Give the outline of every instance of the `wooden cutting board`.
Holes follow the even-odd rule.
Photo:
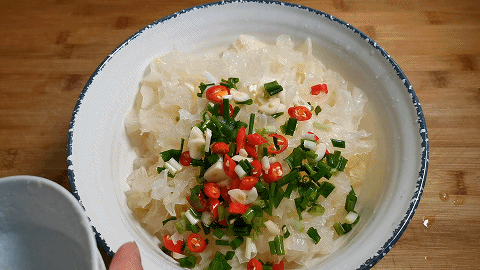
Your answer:
[[[319,1],[307,0],[294,2],[327,12],[355,26],[372,38],[388,52],[402,68],[413,85],[424,110],[430,141],[430,160],[427,183],[418,209],[408,228],[392,250],[373,269],[480,269],[480,5],[479,1],[431,0],[371,0],[361,1],[339,0]],[[0,3],[0,177],[22,174],[36,175],[50,179],[69,189],[66,159],[67,133],[72,112],[81,91],[91,74],[107,55],[132,34],[153,21],[180,10],[206,2],[197,0],[149,1],[105,0],[101,1],[75,0],[5,0]],[[110,258],[103,253],[106,264],[110,264]]]

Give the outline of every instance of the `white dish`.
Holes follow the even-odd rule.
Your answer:
[[[322,12],[302,6],[281,2],[232,1],[206,4],[175,13],[149,25],[131,37],[110,54],[94,73],[83,90],[73,114],[69,131],[67,160],[72,190],[83,206],[97,234],[97,240],[111,256],[126,241],[136,241],[140,248],[145,269],[178,269],[176,265],[157,248],[158,240],[147,234],[133,218],[126,205],[124,192],[128,189],[125,178],[130,174],[135,154],[128,143],[123,124],[125,115],[132,106],[138,91],[138,86],[145,69],[154,57],[171,51],[175,46],[176,50],[195,53],[218,52],[226,47],[242,34],[249,34],[271,43],[281,34],[289,35],[298,45],[308,37],[312,39],[316,56],[365,92],[371,105],[373,120],[371,124],[378,142],[377,163],[369,168],[372,178],[371,187],[364,194],[362,221],[358,230],[348,236],[346,245],[320,262],[312,262],[308,269],[368,269],[381,259],[393,246],[405,229],[413,215],[420,199],[426,179],[428,160],[428,137],[422,110],[410,83],[391,57],[371,39],[349,24]]]

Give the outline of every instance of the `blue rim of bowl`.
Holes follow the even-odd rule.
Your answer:
[[[390,55],[372,39],[358,29],[348,23],[329,14],[306,6],[280,1],[237,0],[222,1],[203,4],[185,9],[162,18],[148,25],[137,32],[127,39],[106,57],[94,72],[87,82],[80,95],[75,106],[70,123],[68,136],[67,151],[67,165],[69,168],[73,164],[69,158],[72,154],[72,142],[75,123],[75,118],[84,97],[97,74],[101,71],[117,52],[148,29],[183,14],[199,9],[208,8],[214,6],[225,5],[235,3],[247,3],[272,4],[304,10],[326,18],[347,28],[365,40],[377,50],[391,64],[410,95],[417,114],[417,122],[420,128],[419,133],[422,141],[421,144],[422,148],[421,165],[416,184],[416,188],[409,207],[404,217],[398,226],[394,231],[390,239],[378,250],[376,254],[368,259],[356,269],[369,269],[382,259],[392,248],[406,229],[412,218],[419,204],[424,188],[427,176],[429,157],[429,149],[428,134],[424,114],[417,96],[412,86],[404,73]],[[109,256],[113,256],[115,253],[101,236],[93,224],[92,226],[97,242]],[[81,204],[81,200],[75,182],[75,175],[73,169],[68,169],[68,174],[72,193]]]

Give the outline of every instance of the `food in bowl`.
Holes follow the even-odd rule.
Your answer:
[[[135,104],[125,121],[126,130],[138,156],[133,165],[134,170],[127,180],[130,188],[126,193],[128,206],[145,229],[161,241],[160,248],[179,262],[182,267],[201,269],[226,269],[297,268],[314,258],[324,256],[335,251],[342,242],[342,235],[354,229],[360,218],[356,200],[366,179],[365,170],[375,142],[367,131],[358,129],[367,99],[364,93],[314,57],[310,38],[296,49],[290,37],[283,35],[278,37],[274,45],[266,44],[251,36],[243,35],[219,56],[200,57],[174,51],[154,60],[140,83],[140,90]]]

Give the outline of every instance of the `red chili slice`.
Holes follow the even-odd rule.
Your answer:
[[[282,166],[279,162],[276,162],[271,164],[270,163],[270,167],[267,173],[263,175],[263,178],[266,183],[271,183],[276,181],[280,179],[283,175],[283,170]]]
[[[219,218],[218,209],[219,204],[220,206],[220,201],[218,199],[212,198],[210,198],[208,199],[210,207],[210,211],[211,211],[213,215],[215,220],[217,220]]]
[[[277,264],[278,263],[273,263],[272,266],[272,270],[284,270],[284,263],[285,262],[281,261]]]
[[[182,153],[180,157],[179,163],[184,166],[189,166],[191,163],[192,159],[189,154],[189,151],[186,151]]]
[[[258,145],[262,144],[267,143],[267,140],[259,134],[258,133],[255,133],[247,135],[247,142],[251,144],[252,145]]]
[[[296,107],[291,107],[288,109],[288,113],[290,116],[291,117],[296,119],[299,121],[304,121],[309,120],[312,116],[312,115],[311,111],[307,108],[303,106],[294,106]]]
[[[244,214],[249,208],[249,206],[248,205],[244,205],[240,203],[236,203],[232,202],[229,206],[229,208],[228,210],[230,214]]]
[[[193,252],[200,253],[204,251],[206,249],[207,245],[206,241],[205,240],[200,234],[196,233],[192,233],[188,238],[187,243],[189,249]]]
[[[238,177],[235,171],[236,164],[234,160],[230,158],[226,153],[224,156],[224,170],[227,175],[228,176],[233,179],[237,178]]]
[[[222,85],[216,85],[211,87],[206,90],[206,95],[207,99],[215,103],[222,103],[223,100],[223,96],[228,95],[230,95],[230,89]]]
[[[241,181],[238,177],[234,179],[233,180],[231,184],[231,189],[238,189],[240,185]]]
[[[257,152],[256,146],[251,144],[247,142],[248,143],[246,143],[244,148],[248,155],[256,159],[257,157],[258,159]]]
[[[245,128],[243,125],[239,130],[236,137],[236,143],[237,147],[236,150],[236,154],[238,154],[240,150],[241,148],[242,150],[245,146],[246,140],[246,133]]]
[[[206,182],[203,187],[203,191],[207,197],[212,198],[218,199],[220,196],[220,188],[216,183],[210,182]]]
[[[183,254],[182,248],[183,246],[184,241],[178,240],[175,245],[170,235],[165,235],[164,238],[164,242],[165,248],[166,248],[171,251],[174,252],[181,254]]]
[[[277,154],[281,153],[287,149],[288,147],[288,140],[284,137],[281,135],[274,133],[268,135],[271,137],[276,138],[277,138],[277,144],[282,147],[278,150],[276,149],[274,144],[272,144],[267,148],[267,152],[273,154]]]
[[[221,190],[221,196],[224,200],[225,201],[229,203],[231,203],[231,199],[229,194],[228,193],[229,189],[226,187],[222,187]],[[233,184],[233,181],[232,182]]]
[[[247,270],[263,270],[263,266],[257,259],[253,258],[248,262],[247,266]]]
[[[263,173],[262,166],[261,162],[257,159],[256,159],[252,161],[251,164],[253,167],[252,171],[251,171],[250,175],[258,178],[262,176]]]
[[[326,94],[328,93],[328,89],[327,84],[319,84],[311,87],[311,94],[313,95],[317,95],[321,93],[325,93]]]
[[[212,152],[218,154],[224,155],[229,153],[229,148],[228,144],[227,144],[223,142],[217,142],[212,145]]]
[[[250,190],[255,186],[258,181],[258,178],[256,177],[251,176],[247,176],[242,179],[241,180],[239,187],[239,189],[244,190]]]

